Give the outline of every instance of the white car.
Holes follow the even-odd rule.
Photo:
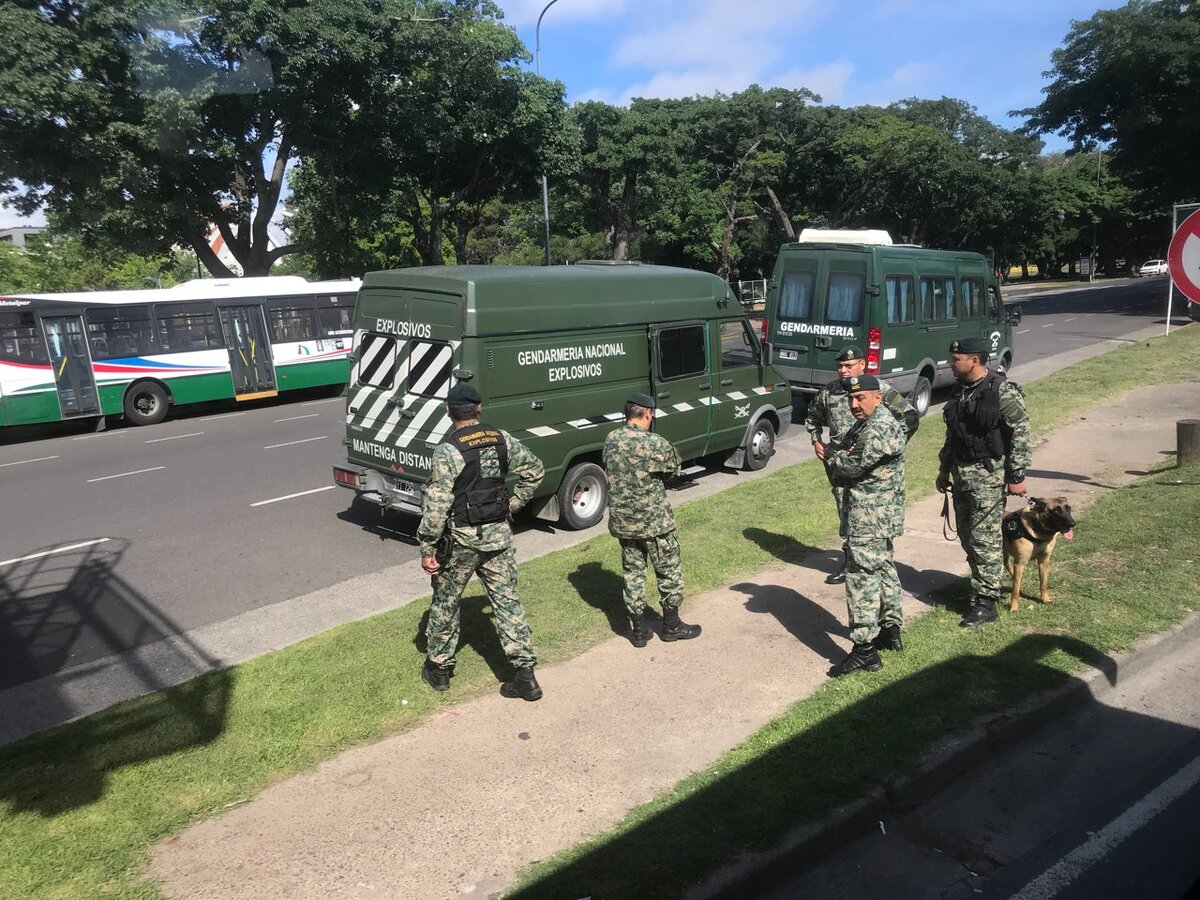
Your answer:
[[[1137,271],[1139,276],[1148,276],[1165,275],[1169,273],[1169,267],[1167,261],[1163,260],[1151,260],[1144,263]]]

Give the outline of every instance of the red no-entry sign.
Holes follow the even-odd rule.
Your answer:
[[[1200,303],[1200,209],[1190,215],[1180,224],[1170,244],[1167,257],[1170,275],[1177,289],[1193,302]]]

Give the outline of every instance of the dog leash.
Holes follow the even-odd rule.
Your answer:
[[[959,534],[958,523],[951,525],[951,495],[953,491],[953,485],[948,485],[945,492],[942,511],[943,525],[942,531],[944,539],[949,542],[955,541]],[[979,517],[980,520],[987,518],[999,506],[1007,502],[1007,496],[1003,491],[998,500]]]

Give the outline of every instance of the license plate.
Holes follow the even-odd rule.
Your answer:
[[[395,483],[396,489],[398,492],[410,495],[415,495],[416,491],[415,485],[406,481],[397,479]]]
[[[782,349],[779,352],[779,358],[782,360],[795,360],[799,357],[797,351]]]

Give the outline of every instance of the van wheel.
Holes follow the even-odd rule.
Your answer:
[[[608,484],[606,474],[600,466],[592,463],[581,463],[569,469],[560,487],[557,495],[560,512],[560,522],[572,530],[584,530],[600,522],[606,508],[608,499]]]
[[[766,419],[760,419],[756,424],[746,445],[745,460],[745,469],[749,471],[755,471],[763,469],[774,452],[775,431],[770,421]]]
[[[932,386],[929,380],[923,375],[918,377],[909,398],[911,403],[920,417],[924,417],[930,407],[932,395]]]
[[[126,393],[123,406],[126,420],[135,425],[150,425],[158,423],[166,417],[170,404],[165,390],[156,382],[139,382],[130,387]]]

